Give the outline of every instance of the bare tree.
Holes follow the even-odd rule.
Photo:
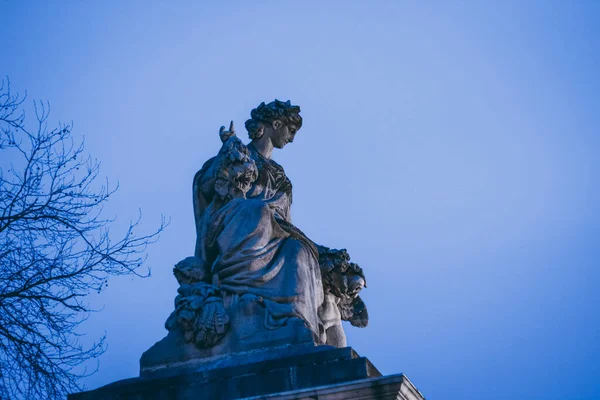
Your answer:
[[[99,170],[98,162],[85,155],[82,141],[79,145],[72,137],[70,124],[59,124],[54,130],[47,127],[49,108],[48,103],[34,102],[35,121],[31,130],[25,123],[24,96],[12,95],[9,80],[3,80],[0,90],[0,399],[45,399],[64,398],[66,394],[79,389],[77,380],[94,372],[83,368],[86,361],[98,357],[104,350],[104,336],[92,345],[83,345],[77,329],[92,311],[85,301],[85,295],[105,289],[109,277],[130,274],[146,277],[150,272],[141,270],[147,245],[155,241],[166,224],[163,218],[156,233],[137,236],[136,228],[141,219],[131,222],[123,235],[115,238],[110,229],[116,230],[113,221],[102,216],[103,206],[117,189],[97,181]]]

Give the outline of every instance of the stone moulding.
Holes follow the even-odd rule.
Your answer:
[[[385,377],[364,357],[359,356],[351,347],[337,348],[322,346],[310,348],[306,346],[290,347],[267,352],[255,352],[231,358],[220,359],[190,368],[160,371],[148,375],[116,382],[92,391],[70,395],[68,400],[156,400],[171,399],[175,400],[192,399],[196,400],[271,399],[382,399],[419,400],[424,398],[403,374]]]
[[[316,400],[340,400],[344,399],[363,400],[393,400],[423,400],[423,396],[407,377],[402,374],[396,374],[383,377],[375,378],[370,378],[347,383],[327,385],[313,388],[296,390],[277,394],[247,398],[244,400],[291,400],[295,399]]]

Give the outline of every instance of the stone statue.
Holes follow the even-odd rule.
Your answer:
[[[348,252],[317,245],[291,222],[292,185],[281,166],[270,158],[274,148],[280,149],[293,142],[302,124],[300,107],[276,100],[268,104],[262,103],[251,112],[251,117],[245,124],[251,140],[247,146],[236,136],[232,121],[228,130],[221,126],[219,134],[223,144],[217,156],[209,159],[196,174],[193,181],[193,203],[197,237],[194,257],[186,258],[175,266],[174,273],[180,285],[174,311],[166,322],[169,335],[143,355],[142,364],[157,364],[161,354],[175,345],[185,349],[171,357],[170,361],[211,356],[285,344],[307,343],[345,347],[346,339],[341,320],[345,320],[358,327],[365,327],[369,321],[366,307],[358,295],[366,283],[362,268],[351,262]]]

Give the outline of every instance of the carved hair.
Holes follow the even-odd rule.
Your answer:
[[[272,102],[268,104],[262,103],[256,108],[251,111],[251,118],[245,122],[245,126],[248,132],[250,139],[255,139],[261,136],[259,132],[261,125],[270,124],[277,120],[281,121],[285,125],[294,125],[299,129],[302,125],[302,117],[299,115],[300,111],[300,107],[295,105],[291,105],[290,101],[283,102],[276,99]]]

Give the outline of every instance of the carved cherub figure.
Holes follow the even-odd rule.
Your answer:
[[[222,125],[219,134],[223,145],[217,157],[218,161],[215,165],[216,169],[214,187],[216,193],[222,201],[226,202],[234,198],[246,198],[246,194],[250,189],[253,182],[258,178],[258,171],[254,160],[250,157],[248,149],[235,134],[233,121],[231,121],[229,130],[225,131]]]
[[[346,347],[346,338],[341,321],[345,320],[357,327],[366,327],[368,323],[368,314],[366,306],[358,294],[367,284],[362,270],[357,264],[350,262],[350,257],[345,249],[332,249],[322,246],[318,246],[319,254],[319,260],[325,297],[323,304],[319,309],[319,316],[323,324],[326,343],[338,347]]]

